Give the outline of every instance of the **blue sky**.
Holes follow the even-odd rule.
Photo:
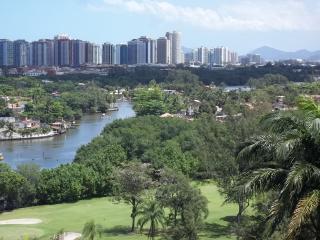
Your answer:
[[[223,45],[242,53],[248,52],[258,47],[266,45],[288,51],[300,49],[320,50],[320,1],[315,0],[196,0],[68,0],[1,0],[0,7],[0,38],[35,40],[41,38],[50,38],[59,33],[66,33],[72,37],[99,43],[106,42],[121,43],[144,34],[154,38],[164,35],[166,31],[177,30],[182,32],[184,46],[191,47],[198,47],[202,45],[212,47]]]

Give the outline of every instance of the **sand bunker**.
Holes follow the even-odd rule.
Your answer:
[[[71,232],[68,232],[64,233],[64,234],[62,238],[64,240],[75,240],[81,237],[81,234],[79,233]]]
[[[42,222],[42,220],[38,219],[27,218],[23,219],[16,219],[4,220],[0,221],[0,225],[27,225],[38,224]]]

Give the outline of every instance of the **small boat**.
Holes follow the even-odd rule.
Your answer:
[[[4,160],[4,157],[2,153],[0,153],[0,161]]]

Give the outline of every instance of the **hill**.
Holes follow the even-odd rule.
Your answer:
[[[304,49],[292,52],[289,52],[280,50],[266,46],[263,46],[251,52],[251,53],[260,55],[266,60],[276,60],[295,59],[300,59],[318,61],[320,60],[320,51],[309,51]]]

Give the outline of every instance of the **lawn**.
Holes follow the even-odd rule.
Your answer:
[[[41,239],[46,240],[53,234],[62,229],[69,232],[81,232],[84,223],[89,220],[94,219],[96,223],[101,224],[104,229],[103,240],[138,240],[148,239],[144,236],[139,234],[129,234],[128,231],[130,224],[130,209],[128,205],[115,203],[109,198],[98,198],[100,199],[83,200],[76,203],[52,205],[25,208],[1,214],[0,220],[20,218],[38,218],[42,220],[42,224],[21,226],[23,225],[0,226],[0,239],[9,240],[20,240],[24,236],[41,236]],[[220,240],[233,239],[229,234],[228,221],[231,217],[235,215],[237,211],[237,205],[222,205],[223,201],[223,197],[219,195],[215,184],[202,184],[198,185],[202,192],[209,199],[209,208],[210,214],[206,220],[205,229],[201,236],[202,240],[216,239]]]

